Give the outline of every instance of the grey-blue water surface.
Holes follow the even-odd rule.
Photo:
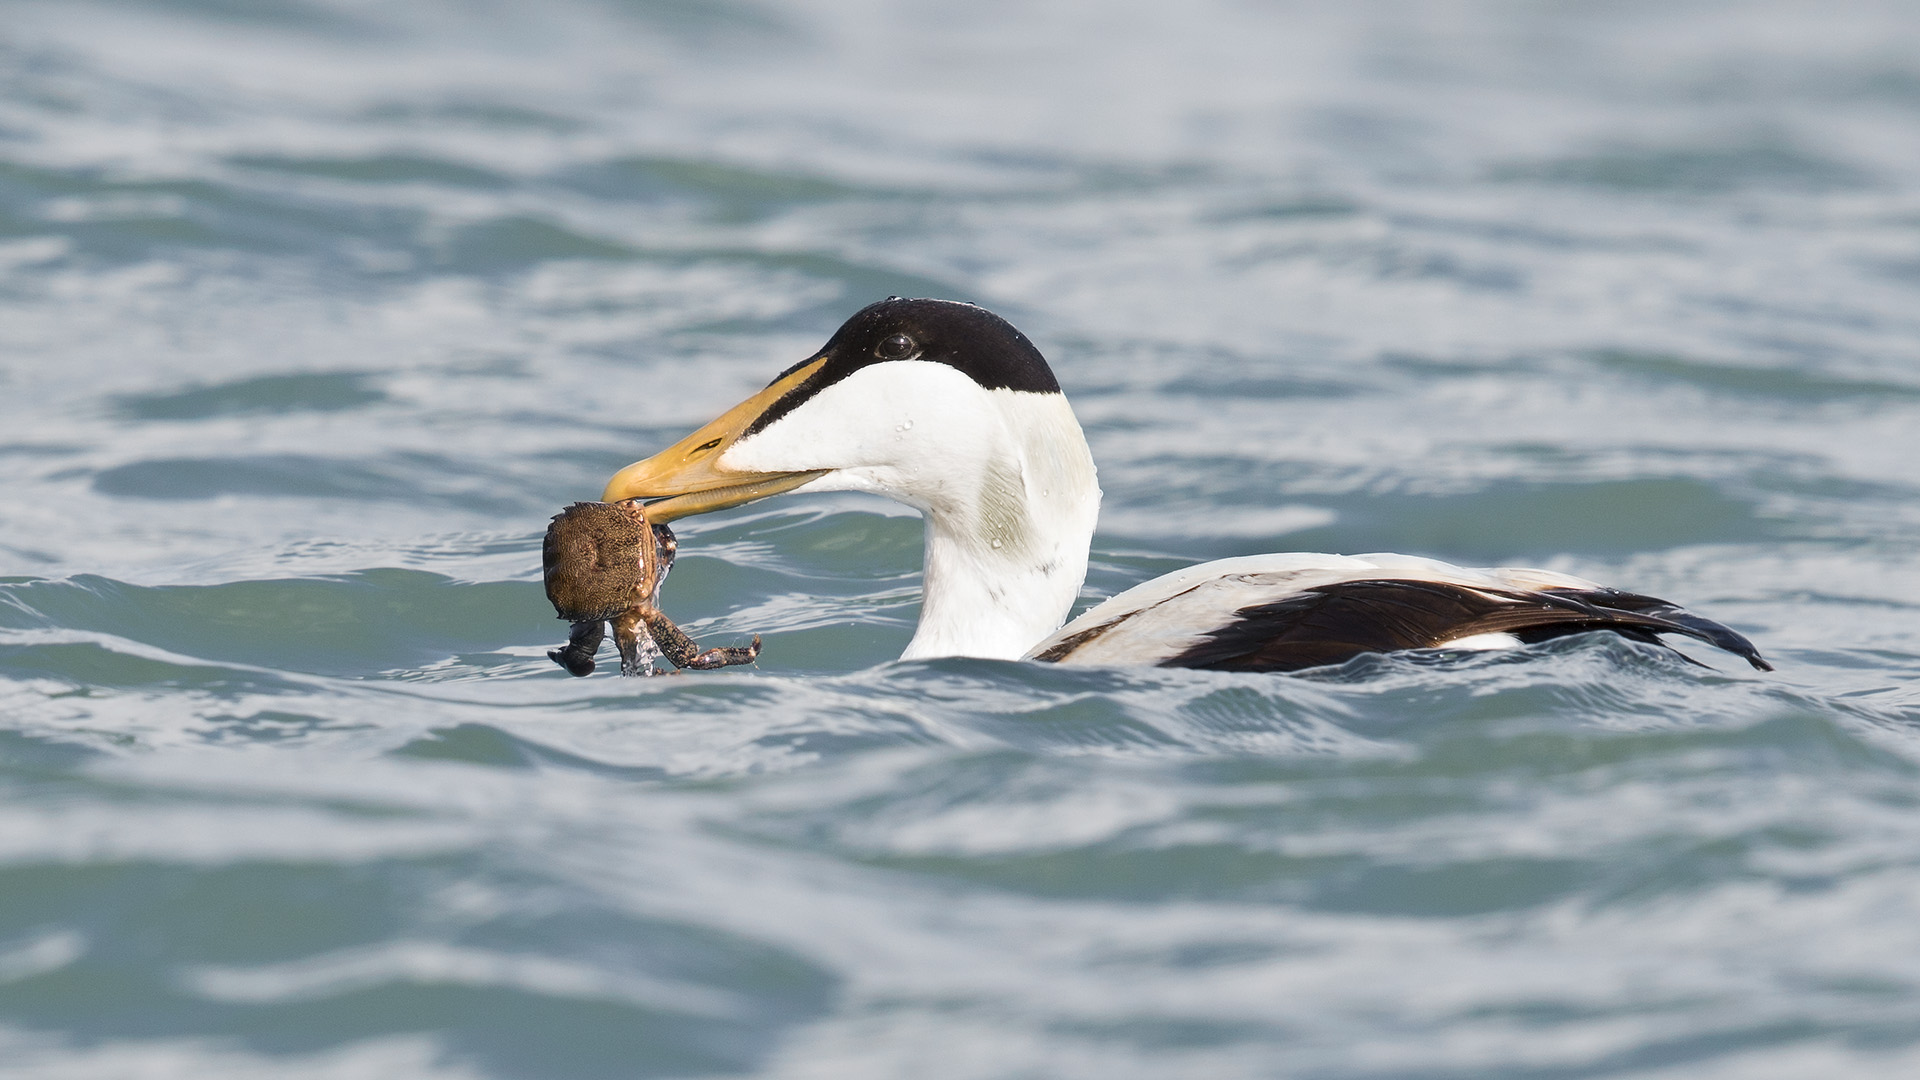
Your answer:
[[[1253,1077],[1328,1078],[1920,1076],[1920,11],[1908,3],[1438,1],[1433,3],[545,0],[6,0],[0,28],[0,1078]],[[971,299],[1009,316],[1048,354],[1088,430],[1107,495],[1085,601],[1199,559],[1274,550],[1409,551],[1474,564],[1540,564],[1675,599],[1752,635],[1779,672],[1692,650],[1709,668],[1604,634],[1467,660],[1377,656],[1300,677],[895,660],[916,617],[921,526],[904,508],[852,496],[794,496],[687,523],[666,603],[704,643],[767,640],[757,669],[646,680],[568,679],[543,656],[563,635],[537,584],[546,516],[801,360],[853,309],[890,293]]]

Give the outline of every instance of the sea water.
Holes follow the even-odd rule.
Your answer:
[[[1920,17],[1907,2],[1424,3],[543,0],[12,0],[0,5],[0,1078],[1220,1078],[1905,1077],[1920,1074]],[[806,358],[851,311],[891,293],[974,300],[1008,317],[1047,354],[1089,434],[1106,497],[1082,605],[1192,561],[1268,551],[1404,551],[1473,564],[1541,565],[1672,599],[1751,635],[1778,672],[1682,642],[1696,660],[1604,634],[1464,658],[1378,655],[1294,677],[950,660],[896,663],[918,612],[921,522],[870,497],[796,495],[685,523],[665,605],[704,646],[766,640],[756,668],[648,679],[568,678],[544,656],[565,637],[538,584],[547,517]]]

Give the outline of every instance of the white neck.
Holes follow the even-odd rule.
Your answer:
[[[879,493],[921,510],[926,520],[924,599],[918,629],[902,658],[953,656],[1017,659],[1062,624],[1079,594],[1101,497],[1090,448],[1063,394],[985,389],[944,363],[904,361],[878,364],[818,392],[809,402],[756,435],[738,441],[722,461],[727,467],[748,471],[824,469],[831,471],[801,490],[852,490]]]
[[[1004,438],[973,479],[973,491],[926,505],[924,597],[917,630],[902,659],[950,656],[1015,659],[1062,625],[1077,598],[1084,578],[1101,495],[1086,438],[1062,395],[990,391],[1005,419]]]

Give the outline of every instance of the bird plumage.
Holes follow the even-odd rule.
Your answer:
[[[1127,590],[1062,626],[1083,581],[1100,498],[1095,467],[1079,424],[1040,352],[1009,323],[975,305],[896,296],[856,312],[817,354],[779,374],[767,388],[666,450],[615,474],[604,499],[649,498],[648,515],[658,521],[721,509],[788,490],[874,492],[914,506],[926,519],[924,598],[920,622],[904,658],[959,655],[1078,664],[1141,664],[1234,670],[1292,670],[1340,662],[1364,652],[1533,642],[1602,629],[1649,642],[1669,633],[1699,639],[1769,668],[1744,636],[1669,603],[1550,571],[1509,568],[1474,570],[1413,556],[1281,554],[1229,559],[1187,568]]]

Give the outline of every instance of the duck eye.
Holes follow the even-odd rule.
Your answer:
[[[875,355],[882,360],[904,360],[915,352],[916,346],[913,340],[905,334],[894,334],[882,340],[875,348]]]

